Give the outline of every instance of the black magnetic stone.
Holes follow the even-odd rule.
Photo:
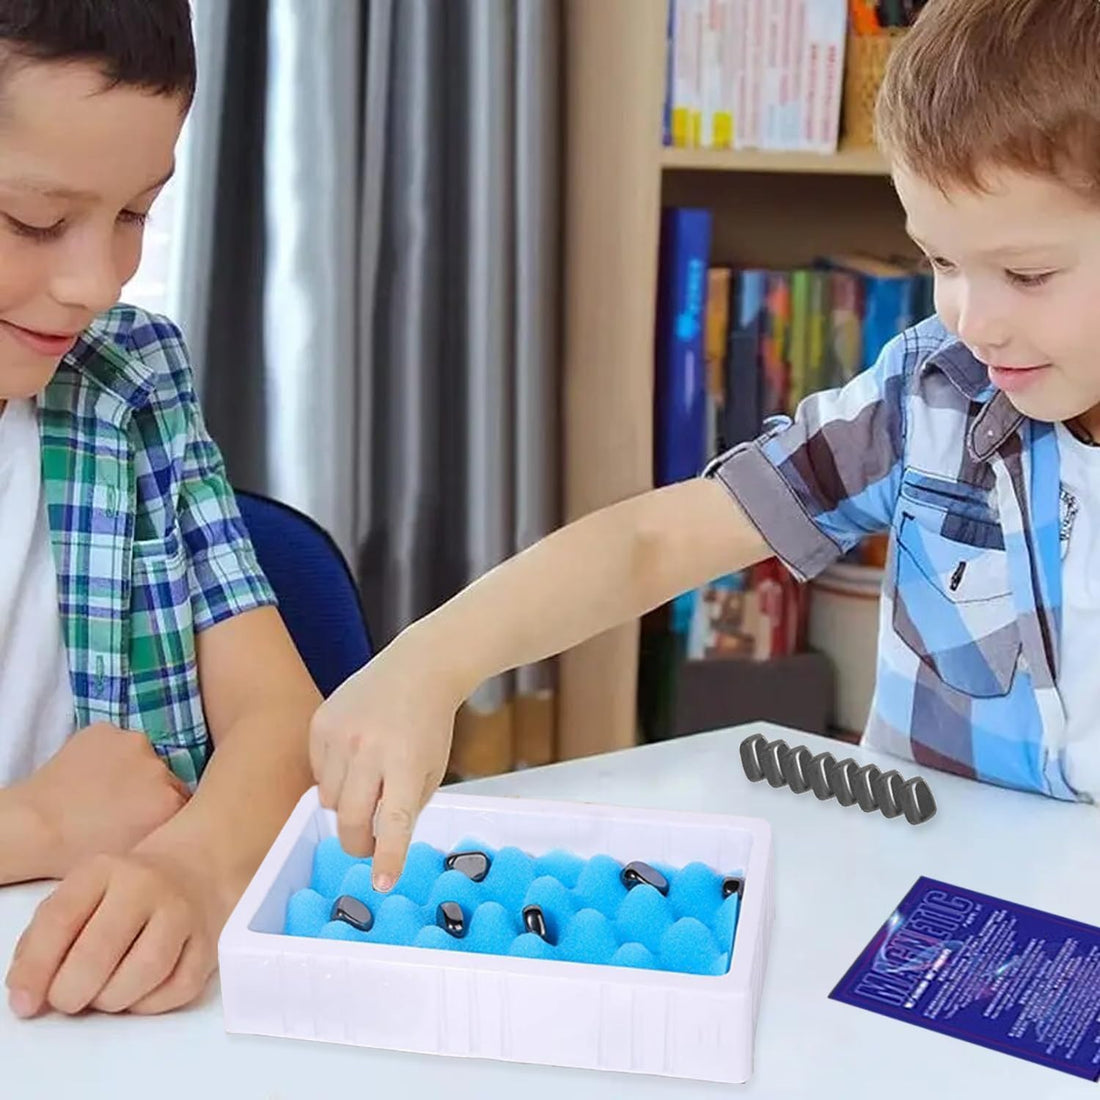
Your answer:
[[[874,791],[874,784],[881,773],[879,768],[873,764],[867,764],[858,768],[853,776],[852,787],[857,803],[864,812],[872,812],[878,807]]]
[[[466,927],[464,914],[460,905],[453,902],[443,902],[437,907],[437,923],[446,931],[456,938],[462,938],[466,932]]]
[[[764,778],[764,773],[761,754],[768,741],[762,734],[755,734],[743,739],[740,748],[740,753],[743,769],[747,778],[752,782],[758,782]]]
[[[808,770],[812,757],[810,750],[805,746],[795,746],[781,758],[781,769],[787,784],[794,793],[803,793],[810,789]]]
[[[902,811],[899,801],[900,794],[904,781],[899,772],[894,769],[880,774],[875,780],[873,784],[875,799],[879,810],[886,818],[893,818],[899,816]]]
[[[350,895],[342,895],[335,900],[330,915],[330,921],[342,921],[364,932],[369,932],[373,924],[373,915],[368,906],[358,899]]]
[[[635,861],[626,865],[621,872],[621,880],[629,889],[641,884],[647,884],[655,888],[663,895],[667,896],[669,889],[669,884],[666,878],[658,871],[643,862]]]
[[[857,766],[854,760],[849,758],[839,761],[834,761],[828,768],[829,786],[837,800],[842,806],[851,806],[857,801],[853,789],[853,783]]]
[[[910,779],[902,786],[898,801],[908,821],[912,824],[920,824],[930,819],[936,812],[937,807],[932,793],[925,780],[918,776]]]
[[[450,854],[445,859],[445,870],[458,870],[475,882],[482,882],[487,875],[490,865],[489,858],[484,852],[476,851],[463,851]]]
[[[722,894],[725,899],[735,894],[739,896],[743,894],[743,881],[740,877],[734,876],[729,876],[724,879],[722,886]]]
[[[835,758],[829,751],[824,751],[813,757],[806,769],[811,788],[816,797],[821,800],[826,800],[834,796],[829,781],[829,769],[836,764]]]
[[[522,912],[524,925],[527,931],[536,935],[545,941],[549,942],[548,930],[544,914],[539,906],[531,905],[524,908]]]
[[[781,738],[767,743],[761,754],[761,758],[765,778],[772,787],[777,788],[784,786],[786,782],[783,772],[783,759],[790,750],[786,742]]]

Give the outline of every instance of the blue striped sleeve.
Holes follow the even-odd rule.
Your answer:
[[[908,357],[904,333],[887,344],[874,366],[841,388],[821,392],[804,399],[793,417],[772,417],[759,439],[740,445],[712,461],[703,475],[718,479],[739,503],[775,553],[799,579],[811,579],[870,534],[890,528],[900,484],[905,442],[904,407]]]

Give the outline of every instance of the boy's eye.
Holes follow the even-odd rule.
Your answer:
[[[124,210],[118,215],[118,220],[123,223],[136,226],[140,228],[145,226],[149,218],[148,212],[140,212],[128,210]]]
[[[954,269],[954,265],[948,260],[942,257],[936,256],[928,257],[929,264],[937,271],[947,272]]]
[[[5,215],[6,220],[15,233],[28,239],[41,242],[51,241],[60,237],[65,227],[64,219],[47,226],[37,226],[23,222],[9,215]]]
[[[9,215],[5,215],[5,219],[16,234],[31,240],[43,243],[56,240],[61,237],[68,225],[64,218],[48,226],[39,226],[24,222]],[[119,214],[117,220],[121,224],[143,228],[149,220],[149,213],[123,209]]]
[[[1052,278],[1055,272],[1028,273],[1022,273],[1010,271],[1006,271],[1006,275],[1010,281],[1016,285],[1027,288],[1037,287],[1042,285]]]

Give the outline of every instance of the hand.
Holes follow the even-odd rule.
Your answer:
[[[388,891],[401,873],[417,816],[442,781],[448,762],[458,699],[438,678],[424,654],[400,637],[324,701],[311,722],[310,758],[322,806],[337,810],[340,844],[351,856],[373,856],[374,889]]]
[[[18,942],[6,980],[12,1009],[18,1016],[33,1016],[48,1008],[74,1015],[87,1008],[108,1012],[158,1013],[177,1008],[199,997],[215,967],[217,939],[229,911],[216,892],[193,869],[165,855],[137,850],[125,856],[96,856],[83,863],[43,901]]]
[[[121,730],[103,722],[81,729],[49,760],[27,780],[9,790],[33,811],[51,837],[45,877],[61,878],[86,858],[99,853],[120,854],[128,851],[177,813],[190,796],[187,788],[158,757],[145,734]]]

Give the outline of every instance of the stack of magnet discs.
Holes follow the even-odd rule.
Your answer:
[[[822,801],[833,797],[843,806],[859,805],[865,812],[879,811],[887,819],[903,815],[912,824],[917,825],[929,820],[936,812],[936,803],[926,781],[918,776],[906,780],[895,770],[883,772],[873,764],[859,765],[851,758],[838,760],[828,751],[815,755],[805,746],[790,747],[783,739],[769,740],[760,733],[745,738],[740,747],[742,765],[748,780],[755,782],[765,780],[773,787],[788,786],[795,794],[811,791]]]

